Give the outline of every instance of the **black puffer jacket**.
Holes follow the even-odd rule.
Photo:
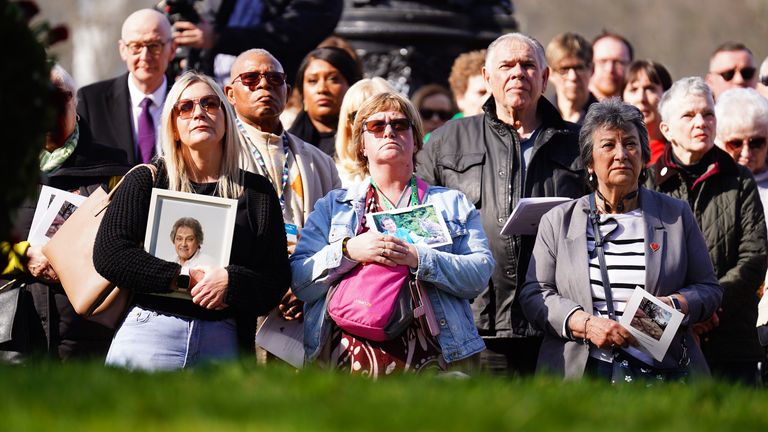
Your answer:
[[[766,270],[766,228],[763,210],[754,178],[747,168],[735,163],[727,153],[716,147],[705,155],[709,163],[707,170],[693,182],[672,160],[669,144],[663,156],[653,165],[647,183],[648,187],[688,202],[702,231],[709,250],[716,276],[723,288],[723,299],[718,314],[721,325],[701,338],[702,349],[708,361],[759,361],[762,356],[756,333],[757,307],[758,300],[757,291],[763,280]]]
[[[516,299],[518,284],[522,286],[536,236],[502,236],[499,232],[520,198],[554,196],[578,198],[587,192],[578,147],[578,126],[563,120],[553,105],[544,98],[540,98],[536,111],[543,122],[537,130],[531,157],[523,178],[521,167],[521,140],[515,129],[497,118],[495,102],[492,96],[484,105],[484,114],[450,121],[433,133],[425,147],[417,156],[417,172],[426,182],[459,190],[466,194],[480,212],[493,255],[497,264],[488,287],[472,304],[475,321],[483,336],[511,337],[530,336],[536,333],[525,319]]]

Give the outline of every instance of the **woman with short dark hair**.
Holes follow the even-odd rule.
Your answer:
[[[615,98],[591,105],[580,133],[581,158],[589,173],[587,181],[594,192],[577,200],[560,205],[544,215],[541,221],[525,284],[521,289],[520,301],[527,318],[545,333],[538,360],[538,370],[572,379],[586,374],[608,380],[617,372],[633,375],[642,369],[678,377],[693,371],[708,374],[707,366],[689,325],[704,320],[718,307],[722,293],[706,251],[703,238],[688,204],[640,187],[649,155],[648,138],[639,110]],[[683,324],[672,341],[662,362],[636,348],[636,338],[618,322],[635,287],[640,287],[686,315]],[[602,245],[605,257],[602,262],[598,245]]]

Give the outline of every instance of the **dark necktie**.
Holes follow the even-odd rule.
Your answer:
[[[140,103],[142,110],[139,116],[137,139],[142,163],[150,163],[155,153],[155,132],[154,123],[149,109],[153,102],[150,98],[146,98]]]

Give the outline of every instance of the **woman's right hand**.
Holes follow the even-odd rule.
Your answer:
[[[58,276],[50,264],[46,256],[42,252],[42,246],[30,246],[26,252],[27,261],[26,265],[27,269],[33,277],[46,283],[58,283],[59,280]]]
[[[402,259],[408,254],[408,246],[401,240],[395,237],[378,233],[371,231],[366,232],[351,238],[347,242],[347,257],[357,262],[366,263],[374,262],[393,267],[398,264],[392,259]]]
[[[630,345],[638,347],[638,343],[634,336],[624,327],[616,321],[609,319],[590,315],[583,311],[578,311],[573,314],[569,320],[569,327],[573,336],[578,338],[585,339],[597,347],[603,349],[610,349],[618,346],[626,348]]]

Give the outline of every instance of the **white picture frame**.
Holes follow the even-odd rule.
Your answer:
[[[153,256],[172,262],[179,262],[171,231],[176,221],[184,217],[194,218],[200,223],[203,233],[203,240],[200,245],[197,258],[192,266],[206,266],[223,267],[229,264],[238,200],[153,188],[151,198],[144,244],[144,249]],[[190,298],[187,290],[167,295],[174,297]]]
[[[391,235],[412,244],[435,248],[446,245],[452,244],[451,234],[439,210],[432,204],[424,204],[405,208],[366,214],[367,226],[375,232]]]
[[[48,186],[43,186],[39,196],[30,231],[27,240],[33,246],[41,246],[46,244],[59,228],[68,218],[87,198],[87,197]]]

